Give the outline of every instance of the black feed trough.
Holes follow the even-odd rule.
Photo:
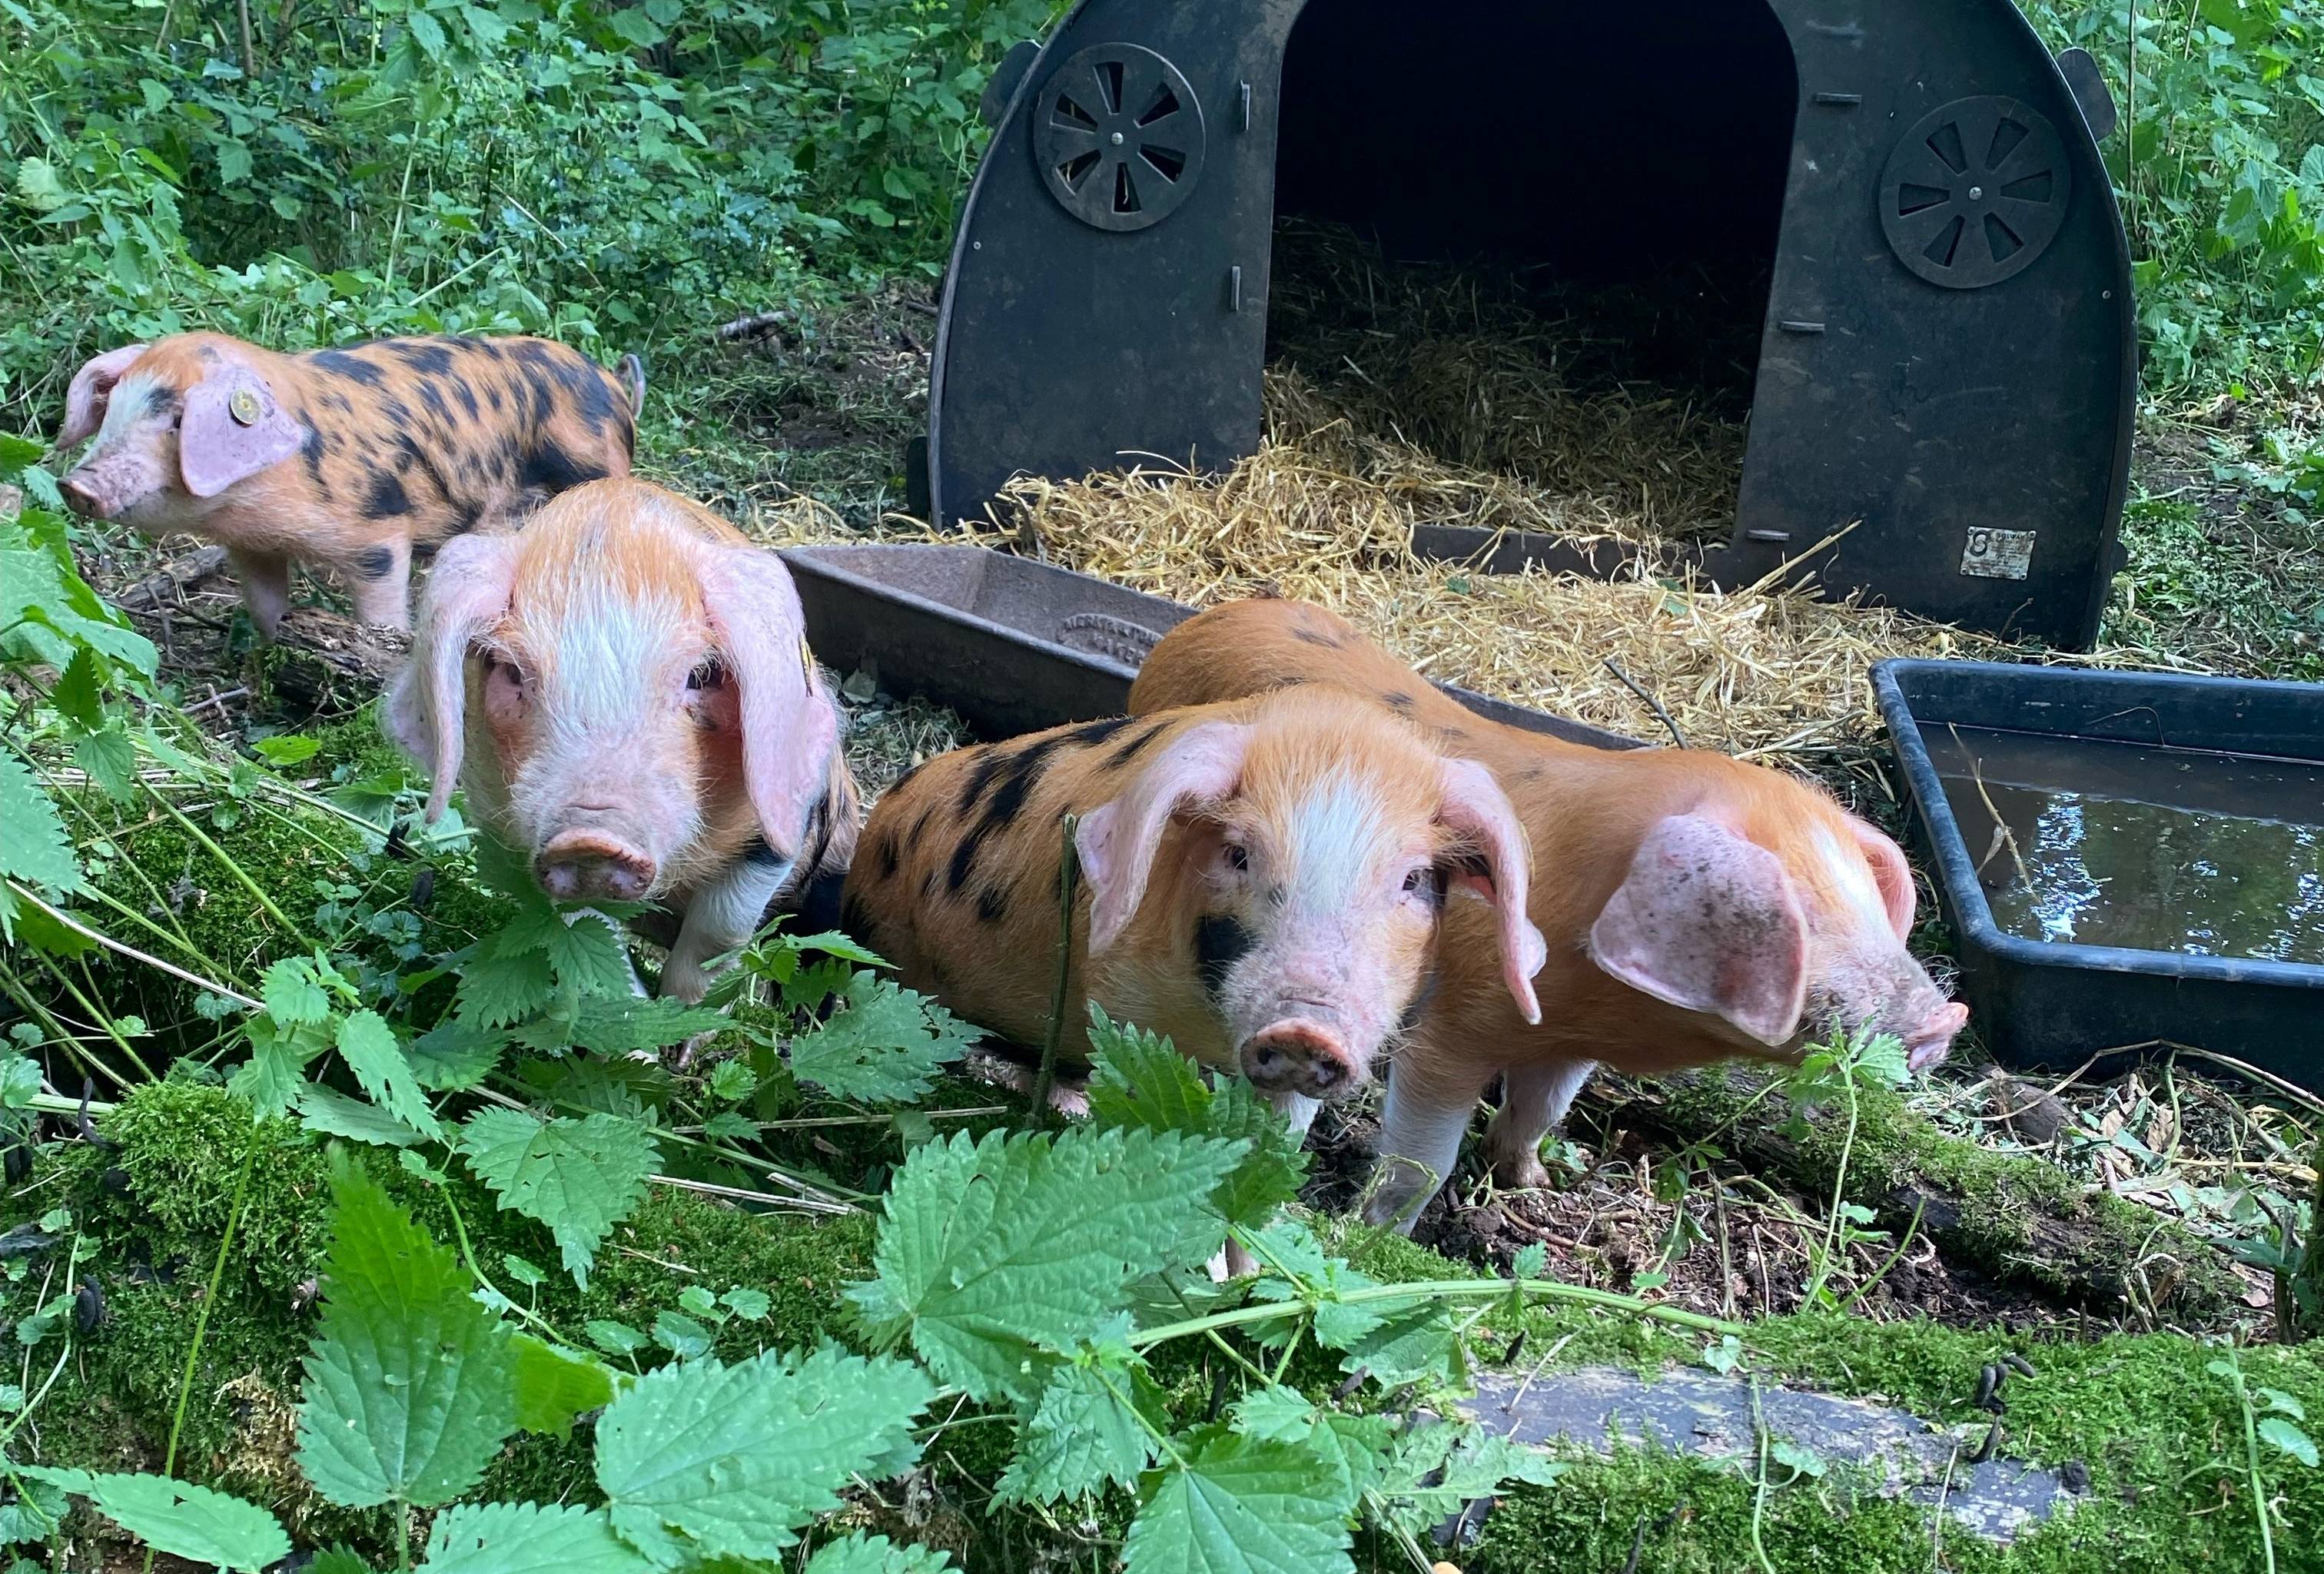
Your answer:
[[[1963,626],[2084,646],[2092,639],[2116,560],[2135,384],[2135,322],[2126,244],[2098,145],[2115,118],[2093,62],[2078,50],[2053,60],[2008,0],[1901,0],[1836,6],[1803,0],[1663,0],[1597,7],[1463,0],[1418,6],[1385,0],[1080,0],[1042,46],[1019,45],[987,92],[996,131],[964,204],[943,293],[925,448],[907,462],[918,505],[938,523],[974,518],[1017,473],[1064,478],[1142,462],[1222,469],[1257,446],[1275,272],[1300,264],[1274,247],[1277,217],[1335,225],[1376,240],[1390,258],[1446,261],[1556,281],[1584,305],[1680,280],[1714,308],[1750,413],[1730,536],[1701,560],[1715,584],[1751,584],[1860,520],[1807,566],[1820,581]],[[1432,555],[1466,557],[1489,543],[1480,532],[1444,526],[1420,543]],[[1523,562],[1523,542],[1489,566]]]
[[[2324,686],[1951,661],[1896,660],[1875,667],[1875,685],[1958,941],[1972,1024],[2001,1060],[2023,1067],[2070,1072],[2095,1055],[2187,1045],[2233,1056],[2324,1092]]]
[[[803,602],[809,641],[823,662],[843,672],[869,667],[890,693],[915,695],[954,710],[979,739],[1001,740],[1061,724],[1122,714],[1138,668],[1162,635],[1194,612],[1193,608],[1037,561],[975,546],[866,545],[799,547],[782,551]],[[1442,690],[1485,718],[1599,748],[1641,748],[1636,740],[1441,684]]]

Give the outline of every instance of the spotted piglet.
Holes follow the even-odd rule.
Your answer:
[[[706,992],[712,962],[749,938],[771,907],[798,907],[815,888],[835,893],[854,843],[859,802],[844,757],[838,712],[808,652],[797,591],[781,562],[705,508],[634,478],[590,482],[552,499],[517,533],[462,535],[443,548],[425,589],[413,654],[389,693],[383,722],[392,737],[433,772],[428,818],[441,815],[456,781],[466,784],[469,814],[528,858],[543,891],[558,900],[660,901],[681,916],[660,980],[662,994],[691,1001]]]
[[[190,333],[110,351],[85,364],[70,382],[60,451],[96,436],[94,449],[60,483],[69,506],[88,518],[121,520],[152,537],[186,531],[226,546],[254,626],[271,639],[287,607],[294,560],[331,570],[346,587],[364,621],[406,629],[412,555],[478,526],[505,522],[579,482],[629,473],[644,376],[636,356],[624,357],[619,377],[569,347],[537,338],[398,338],[291,356],[217,334]]]
[[[1273,696],[1073,726],[938,757],[891,789],[872,811],[842,907],[851,930],[956,1013],[1028,1046],[1043,1042],[1056,962],[1061,820],[1076,814],[1083,901],[1074,924],[1063,1055],[1086,1059],[1082,999],[1171,1039],[1198,1062],[1246,1075],[1304,1131],[1319,1103],[1361,1089],[1422,1002],[1448,910],[1473,911],[1494,937],[1485,943],[1513,1009],[1527,1021],[1538,1015],[1530,978],[1542,963],[1542,940],[1525,916],[1529,868],[1523,833],[1505,796],[1483,767],[1445,752],[1379,705],[1350,694],[1325,698]]]
[[[1479,1095],[1499,1075],[1505,1092],[1485,1145],[1503,1184],[1544,1184],[1537,1148],[1598,1063],[1634,1073],[1656,1073],[1744,1054],[1789,1060],[1831,1034],[1868,1027],[1900,1038],[1914,1070],[1939,1062],[1967,1019],[1905,948],[1916,903],[1912,871],[1896,844],[1807,782],[1707,750],[1593,749],[1479,718],[1329,612],[1293,601],[1230,603],[1179,625],[1148,656],[1131,693],[1132,712],[1176,716],[1176,707],[1265,693],[1280,704],[1338,714],[1354,692],[1410,717],[1445,748],[1482,761],[1513,800],[1536,859],[1529,914],[1548,943],[1541,1020],[1519,1019],[1497,980],[1485,924],[1472,912],[1448,912],[1436,985],[1397,1061],[1387,1097],[1381,1154],[1390,1162],[1370,1210],[1374,1221],[1411,1221],[1450,1171]]]

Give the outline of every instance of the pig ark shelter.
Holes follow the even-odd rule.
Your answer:
[[[1588,7],[1553,0],[1081,0],[1043,45],[1019,44],[986,95],[996,130],[965,201],[943,292],[926,446],[908,465],[925,515],[940,523],[976,517],[1015,474],[1065,478],[1157,460],[1221,471],[1259,445],[1271,299],[1290,282],[1281,226],[1311,221],[1348,227],[1395,258],[1517,265],[1582,303],[1683,276],[1714,334],[1729,334],[1748,421],[1729,537],[1699,552],[1700,572],[1720,585],[1751,584],[1861,520],[1812,562],[1820,582],[1978,630],[2088,646],[2116,563],[2136,369],[2126,239],[2098,148],[2115,115],[2093,62],[2078,50],[2053,60],[2008,0],[1655,0]]]

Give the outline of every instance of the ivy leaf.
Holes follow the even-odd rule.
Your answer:
[[[596,1249],[612,1228],[629,1215],[644,1195],[646,1178],[659,1168],[661,1155],[650,1133],[640,1123],[605,1113],[542,1121],[525,1111],[492,1107],[476,1112],[461,1130],[456,1144],[475,1173],[500,1199],[501,1205],[549,1226],[562,1252],[564,1265],[584,1291]]]
[[[593,1358],[559,1349],[529,1334],[512,1335],[515,1354],[515,1386],[518,1425],[528,1433],[569,1438],[575,1417],[610,1404],[614,1395],[613,1373]]]
[[[2283,1416],[2272,1414],[2259,1420],[2256,1428],[2258,1435],[2304,1466],[2313,1468],[2319,1467],[2319,1456],[2317,1445],[2302,1430]]]
[[[126,732],[116,723],[86,733],[75,741],[73,754],[76,764],[115,803],[125,803],[134,794],[137,762],[135,745]]]
[[[1153,1456],[1152,1440],[1138,1412],[1145,1411],[1148,1421],[1167,1424],[1157,1388],[1126,1345],[1101,1350],[1055,1370],[1024,1430],[1020,1449],[996,1487],[995,1497],[1042,1504],[1090,1496],[1112,1484],[1133,1487]]]
[[[650,1574],[654,1566],[616,1536],[604,1512],[575,1506],[496,1503],[456,1505],[436,1519],[420,1574],[567,1574],[567,1570],[586,1570],[590,1574]]]
[[[965,1054],[982,1035],[932,1001],[869,971],[858,971],[847,985],[844,1007],[823,1024],[795,1039],[789,1047],[793,1076],[841,1099],[884,1102],[915,1101],[931,1088],[939,1067]]]
[[[302,1125],[311,1130],[370,1145],[408,1148],[428,1139],[423,1135],[373,1104],[355,1100],[319,1084],[300,1082],[296,1089],[295,1100]]]
[[[800,1574],[946,1574],[954,1569],[948,1552],[915,1544],[895,1544],[883,1536],[866,1536],[857,1533],[819,1547],[806,1564]]]
[[[414,1074],[411,1064],[391,1026],[374,1011],[366,1009],[355,1012],[340,1025],[337,1040],[338,1053],[365,1092],[383,1110],[432,1139],[443,1140],[445,1134]]]
[[[0,753],[0,874],[55,894],[79,889],[83,880],[66,829],[31,771],[13,754]]]
[[[345,1164],[333,1176],[337,1208],[320,1328],[304,1364],[306,1379],[300,1415],[299,1464],[318,1494],[343,1507],[367,1507],[398,1498],[421,1507],[449,1502],[473,1487],[517,1422],[513,1349],[497,1319],[472,1297],[473,1281],[454,1253],[433,1241],[359,1167]]]
[[[964,1133],[914,1148],[890,1190],[874,1253],[877,1279],[848,1287],[872,1337],[890,1343],[905,1335],[939,1378],[982,1400],[1002,1393],[1023,1403],[1036,1398],[1044,1379],[1034,1353],[1072,1350],[1123,1302],[1126,1283],[1189,1258],[1198,1263],[1218,1247],[1222,1229],[1190,1236],[1185,1222],[1245,1150],[1245,1145],[1140,1131],[1078,1131],[1057,1136],[992,1133],[976,1144]]]
[[[1309,1450],[1289,1443],[1266,1441],[1212,1427],[1178,1445],[1185,1462],[1148,1475],[1143,1485],[1144,1504],[1131,1524],[1121,1552],[1125,1574],[1335,1574],[1352,1569],[1347,1515],[1337,1501],[1331,1466]]]
[[[87,1492],[97,1508],[152,1549],[209,1567],[255,1571],[289,1556],[291,1544],[278,1521],[268,1510],[208,1488],[154,1475],[108,1474],[93,1477]]]
[[[309,957],[297,956],[280,959],[266,969],[260,993],[266,1012],[275,1024],[283,1027],[321,1024],[328,1019],[331,1003],[318,977],[314,962]]]
[[[917,1455],[908,1429],[936,1393],[927,1375],[908,1362],[857,1357],[829,1346],[805,1357],[773,1350],[730,1367],[714,1359],[669,1365],[644,1376],[613,1402],[597,1423],[596,1472],[614,1528],[659,1568],[718,1557],[772,1560],[796,1540],[796,1528],[838,1504],[837,1488],[875,1462]]]

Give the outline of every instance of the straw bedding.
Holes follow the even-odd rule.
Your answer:
[[[1729,525],[1744,437],[1731,346],[1688,322],[1649,324],[1647,354],[1610,347],[1583,319],[1503,280],[1498,290],[1453,270],[1388,265],[1342,233],[1291,230],[1279,236],[1265,437],[1258,451],[1221,477],[1182,474],[1159,462],[1065,483],[1021,477],[995,506],[986,538],[1133,587],[1202,606],[1266,589],[1332,606],[1436,678],[1659,742],[1666,732],[1640,692],[1654,696],[1691,744],[1843,775],[1879,736],[1866,671],[1886,656],[1994,655],[1997,643],[1885,609],[1769,587],[1719,593],[1673,571],[1603,582],[1561,575],[1489,575],[1419,559],[1409,549],[1415,523],[1453,523],[1646,543],[1722,536]],[[830,539],[849,534],[831,511],[795,499],[762,515],[760,530],[779,541]],[[1691,394],[1619,378],[1623,366],[1669,363],[1674,340],[1705,364],[1689,370]],[[879,533],[914,539],[926,527],[891,518]]]

